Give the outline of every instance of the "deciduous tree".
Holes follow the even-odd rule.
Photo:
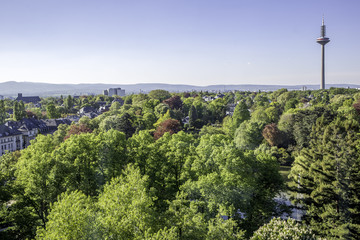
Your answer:
[[[154,138],[157,139],[158,139],[162,136],[163,136],[165,132],[170,132],[168,133],[172,134],[176,133],[181,130],[180,129],[181,127],[179,121],[172,119],[168,119],[164,121],[159,125],[154,133]]]
[[[181,109],[182,107],[182,101],[180,97],[180,96],[175,95],[177,96],[174,96],[168,99],[164,100],[164,103],[168,104],[171,109]]]

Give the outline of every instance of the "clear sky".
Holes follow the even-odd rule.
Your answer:
[[[108,83],[112,84],[159,83],[204,85],[219,84],[320,84],[320,45],[315,42],[320,33],[320,27],[323,13],[331,42],[326,45],[326,75],[327,83],[347,83],[360,84],[360,0],[355,0],[0,0],[0,82],[11,81],[27,81],[57,83]]]

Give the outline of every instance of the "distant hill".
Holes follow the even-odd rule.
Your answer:
[[[94,94],[101,94],[105,89],[119,87],[126,90],[126,94],[144,92],[148,92],[155,89],[163,89],[172,92],[180,92],[196,90],[197,91],[222,91],[233,90],[256,91],[260,90],[269,91],[273,91],[282,88],[286,88],[290,90],[300,90],[304,86],[308,89],[319,89],[319,85],[216,85],[203,86],[185,85],[180,85],[153,83],[131,84],[54,84],[30,82],[20,82],[11,81],[0,83],[0,95],[16,97],[18,93],[23,93],[24,96],[39,96],[43,97],[50,96],[71,95]],[[327,87],[356,88],[360,88],[360,85],[348,84],[328,84]]]

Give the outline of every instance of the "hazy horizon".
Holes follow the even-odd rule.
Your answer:
[[[353,0],[340,2],[335,0],[301,1],[230,0],[226,1],[210,0],[171,2],[163,0],[145,1],[122,1],[66,0],[59,2],[42,0],[21,1],[4,1],[0,3],[1,36],[0,69],[0,81],[34,82],[60,84],[93,84],[97,83],[122,85],[154,83],[165,84],[181,84],[198,86],[251,84],[256,85],[320,85],[320,45],[315,42],[320,33],[321,18],[324,13],[327,34],[331,41],[326,47],[326,84],[359,84],[360,74],[358,64],[360,57],[360,46],[348,37],[357,39],[360,35],[359,27],[360,17],[357,12],[360,6],[360,2]]]

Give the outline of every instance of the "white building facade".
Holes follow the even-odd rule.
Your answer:
[[[0,125],[0,157],[8,151],[12,152],[14,151],[23,149],[22,143],[23,141],[22,137],[22,133],[18,131],[15,131],[11,129],[4,125]]]

